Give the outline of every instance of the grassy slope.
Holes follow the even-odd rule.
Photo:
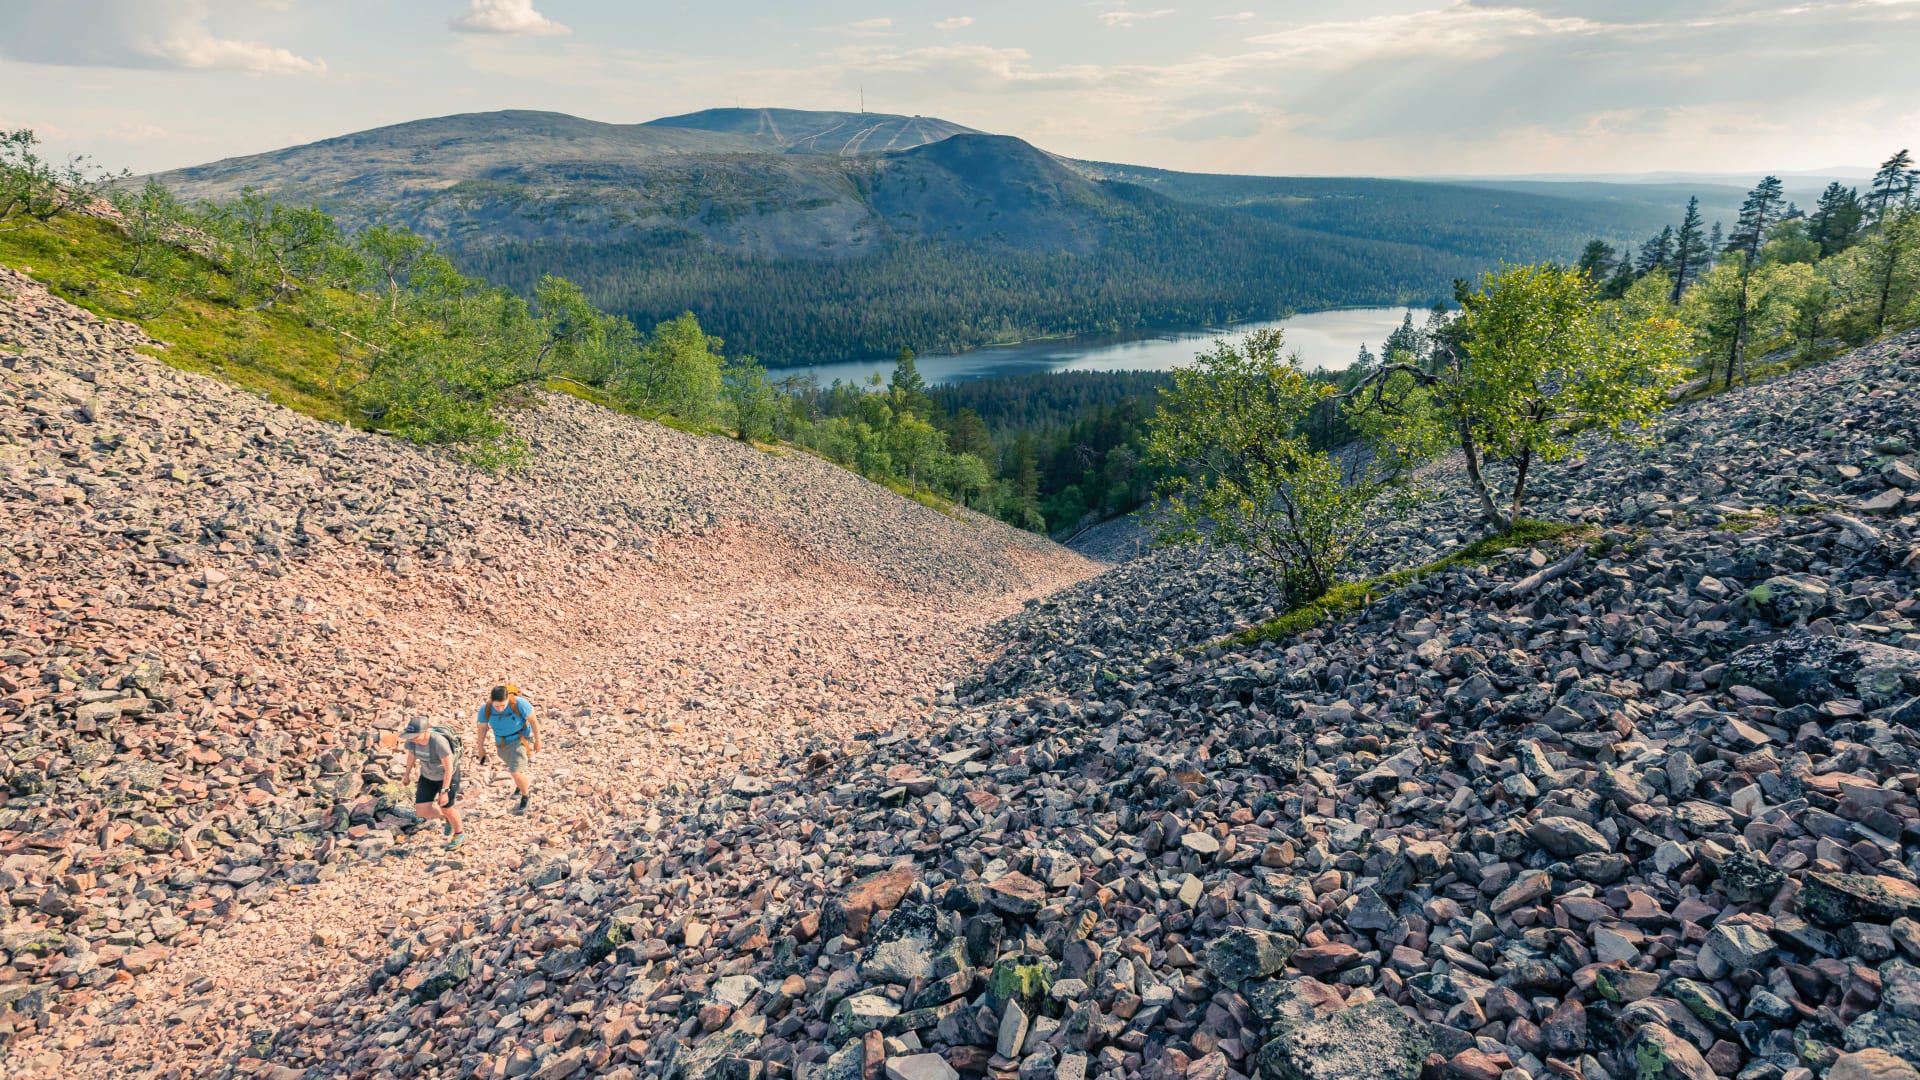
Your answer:
[[[361,420],[341,388],[351,385],[360,370],[351,356],[342,358],[337,335],[306,323],[296,312],[283,308],[255,312],[222,301],[230,293],[226,276],[204,258],[192,257],[191,272],[205,279],[207,298],[184,294],[168,297],[154,282],[125,273],[133,254],[129,241],[115,225],[101,219],[63,215],[49,222],[0,231],[0,264],[23,271],[61,298],[98,315],[133,322],[169,346],[149,352],[170,366],[212,376],[261,394],[281,406],[321,419],[358,426]],[[644,417],[693,434],[724,434],[716,425],[690,425],[670,415],[634,413],[603,392],[566,378],[551,379],[547,387],[610,409]],[[908,498],[957,518],[951,503],[926,490],[908,491],[905,484],[883,477],[876,481]]]
[[[353,421],[353,413],[338,385],[351,382],[356,370],[350,360],[343,371],[337,338],[285,310],[249,311],[221,301],[229,293],[226,278],[207,261],[192,256],[194,273],[206,276],[209,299],[183,294],[168,300],[154,283],[125,273],[132,248],[118,228],[100,219],[63,215],[52,221],[0,232],[0,263],[26,272],[58,296],[99,315],[134,322],[170,346],[152,354],[174,367],[212,375],[265,396],[277,403],[318,418],[345,423]]]

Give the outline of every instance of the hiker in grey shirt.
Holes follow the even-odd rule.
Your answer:
[[[409,756],[405,780],[412,780],[417,769],[419,779],[415,787],[415,813],[424,820],[441,819],[450,835],[447,848],[458,848],[464,841],[464,831],[460,816],[454,805],[458,799],[460,784],[457,748],[447,734],[435,729],[426,717],[414,717],[404,730],[402,743]]]

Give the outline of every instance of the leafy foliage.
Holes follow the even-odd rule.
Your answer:
[[[1403,361],[1381,366],[1356,392],[1371,430],[1391,451],[1414,459],[1448,446],[1458,447],[1486,519],[1503,529],[1520,517],[1531,468],[1565,457],[1576,430],[1599,429],[1618,437],[1630,436],[1665,404],[1669,392],[1684,377],[1689,338],[1679,321],[1659,316],[1636,317],[1595,296],[1591,281],[1578,271],[1546,265],[1504,267],[1484,277],[1479,292],[1463,295],[1459,328],[1464,350],[1446,350],[1430,368]],[[1485,466],[1496,463],[1506,468],[1505,489]]]
[[[1283,338],[1278,330],[1253,331],[1239,346],[1222,339],[1192,367],[1174,370],[1174,385],[1151,424],[1147,451],[1154,460],[1178,470],[1165,484],[1166,515],[1160,538],[1163,542],[1204,541],[1242,549],[1275,574],[1285,595],[1295,603],[1326,594],[1361,537],[1359,526],[1369,504],[1383,490],[1386,478],[1369,467],[1341,467],[1325,451],[1312,450],[1301,426],[1316,406],[1336,393],[1331,386],[1308,379],[1297,358],[1282,358]]]
[[[72,158],[60,166],[46,160],[37,153],[38,139],[31,129],[0,131],[0,229],[24,228],[32,222],[44,223],[63,213],[91,207],[102,195],[109,183],[126,175],[115,176],[105,173],[84,157]]]
[[[1608,275],[1611,245],[1591,240],[1579,264],[1606,299],[1622,299],[1640,283],[1657,276],[1667,283],[1670,301],[1693,333],[1706,392],[1735,385],[1760,365],[1771,371],[1831,355],[1840,342],[1860,343],[1876,335],[1920,323],[1920,208],[1914,200],[1920,177],[1907,150],[1891,155],[1876,172],[1865,194],[1836,182],[1827,185],[1810,216],[1785,200],[1782,182],[1767,176],[1748,193],[1724,245],[1719,221],[1693,255],[1700,224],[1697,202],[1691,204],[1677,234],[1668,228],[1642,246],[1639,260],[1621,259]]]

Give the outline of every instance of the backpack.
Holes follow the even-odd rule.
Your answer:
[[[448,744],[452,755],[448,771],[449,777],[456,775],[463,751],[463,746],[461,738],[455,731],[448,727],[434,723],[430,728],[430,734],[442,737]]]
[[[516,686],[507,685],[507,711],[520,720],[520,729],[506,736],[494,735],[496,742],[503,745],[507,742],[521,740],[528,735],[530,727],[528,718],[520,709],[519,704],[520,694]],[[490,699],[483,708],[483,715],[490,716],[496,714]]]

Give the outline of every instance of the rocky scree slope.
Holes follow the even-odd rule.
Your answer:
[[[159,347],[130,325],[102,322],[8,269],[0,275],[0,692],[0,1045],[38,1035],[187,946],[258,920],[257,905],[380,859],[405,840],[405,802],[369,729],[418,712],[463,719],[479,689],[509,674],[534,687],[556,729],[599,753],[574,774],[579,783],[632,796],[778,741],[797,723],[850,732],[938,693],[922,642],[951,643],[939,613],[1044,588],[1089,572],[1090,564],[990,519],[930,511],[811,456],[776,456],[717,438],[698,438],[557,397],[515,418],[534,460],[526,474],[494,477],[395,441],[306,419],[210,379],[175,371],[134,350]],[[622,732],[648,744],[642,759],[614,758]]]
[[[1545,506],[1594,522],[1590,535],[1431,576],[1350,618],[1283,643],[1231,649],[1206,643],[1262,613],[1257,596],[1218,563],[1171,551],[1126,564],[1010,621],[1018,650],[925,725],[839,742],[657,802],[648,816],[544,861],[437,943],[398,933],[359,993],[335,994],[269,1033],[240,1071],[371,1075],[907,1078],[996,1077],[1376,1078],[1911,1079],[1920,1063],[1920,633],[1919,337],[1910,335],[1783,380],[1678,410],[1648,449],[1582,444],[1583,463],[1546,482]],[[1465,493],[1440,469],[1428,517],[1384,533],[1380,565],[1429,560]]]

